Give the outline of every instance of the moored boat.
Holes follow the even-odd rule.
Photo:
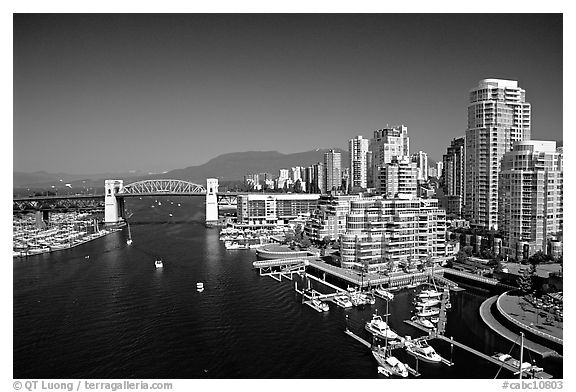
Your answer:
[[[159,260],[155,260],[155,266],[158,270],[158,268],[163,268],[163,263],[161,259],[157,259]]]
[[[198,282],[196,285],[197,289],[198,292],[202,292],[204,289],[204,284],[202,282]]]
[[[328,311],[329,309],[329,305],[326,303],[318,299],[312,299],[312,304],[322,311]]]
[[[442,358],[436,352],[425,340],[420,340],[416,341],[406,341],[405,344],[406,351],[410,354],[424,361],[432,363],[437,363],[441,362]]]
[[[372,320],[368,321],[365,325],[365,329],[377,337],[384,339],[388,339],[392,340],[400,338],[388,325],[385,321],[383,321],[381,316],[374,314]]]
[[[426,328],[430,329],[434,328],[434,327],[433,323],[429,320],[425,318],[413,316],[411,319],[413,322]]]
[[[335,296],[333,299],[335,303],[339,306],[344,308],[348,308],[353,306],[352,302],[350,301],[347,295],[338,295],[340,296]]]
[[[388,300],[392,300],[394,297],[394,295],[390,292],[382,288],[377,288],[376,290],[375,288],[374,294],[384,299]]]
[[[383,374],[386,376],[394,375],[406,378],[408,375],[408,371],[406,365],[398,360],[396,357],[390,355],[386,357],[385,353],[378,350],[373,350],[372,353],[379,365],[378,372]]]

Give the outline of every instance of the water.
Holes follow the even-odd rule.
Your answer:
[[[386,303],[378,298],[376,305],[344,310],[331,304],[329,313],[320,313],[300,303],[302,297],[293,291],[294,281],[278,282],[267,277],[260,277],[252,267],[255,251],[227,251],[218,239],[218,230],[204,228],[202,198],[155,198],[163,204],[159,207],[153,198],[129,199],[126,207],[134,212],[131,227],[133,245],[126,246],[127,231],[118,232],[72,249],[14,261],[14,378],[378,378],[376,363],[368,349],[345,334],[345,315],[349,315],[351,329],[366,339],[370,336],[363,329],[363,323],[370,319],[375,309],[384,315]],[[478,314],[478,306],[489,295],[467,291],[452,295],[453,310],[448,314],[447,335],[487,353],[510,351],[511,343],[498,337],[484,326]],[[455,347],[453,355],[455,366],[419,363],[422,378],[494,378],[499,368]],[[420,332],[401,321],[410,318],[412,291],[404,290],[390,304],[390,325],[402,335],[420,336]],[[431,344],[446,358],[450,358],[450,346],[434,340]],[[415,359],[398,350],[397,356],[415,367]],[[164,268],[156,271],[154,264],[155,257],[163,257]],[[205,292],[197,293],[196,282],[204,282]],[[553,370],[561,376],[561,364],[552,363]],[[499,377],[512,377],[509,372],[502,370]],[[328,289],[314,284],[324,293]]]

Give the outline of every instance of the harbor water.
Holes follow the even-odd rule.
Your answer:
[[[133,245],[126,245],[128,234],[126,229],[74,248],[52,253],[13,259],[14,296],[14,378],[168,378],[185,379],[208,378],[378,378],[377,364],[367,348],[345,334],[347,314],[350,329],[365,339],[370,337],[363,327],[375,310],[384,315],[387,306],[383,300],[360,308],[342,309],[331,303],[329,312],[321,313],[301,304],[301,296],[294,291],[294,281],[278,281],[260,275],[251,267],[256,255],[254,250],[226,250],[219,238],[218,230],[204,227],[203,198],[164,198],[127,199],[126,205],[133,213],[130,222]],[[496,335],[483,324],[477,309],[489,295],[475,289],[451,294],[453,309],[449,312],[446,335],[488,354],[511,351],[512,343]],[[421,378],[494,378],[498,371],[497,366],[455,347],[452,353],[454,366],[419,362]],[[389,324],[402,335],[421,336],[422,332],[402,322],[411,317],[413,290],[406,289],[398,293],[389,306]],[[544,363],[545,370],[557,377],[562,377],[561,361],[549,360]],[[450,345],[434,339],[431,343],[444,358],[451,359]],[[415,368],[415,358],[397,350],[397,357]],[[332,291],[314,281],[313,286],[324,293]],[[162,258],[164,267],[156,270],[154,263],[156,258]],[[205,291],[196,291],[196,282],[203,282]],[[497,377],[513,377],[508,371],[502,370]]]

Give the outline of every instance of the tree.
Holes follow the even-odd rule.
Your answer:
[[[286,234],[285,232],[284,244],[288,244],[294,241],[295,239],[295,237],[293,233],[291,232],[287,232]]]
[[[473,247],[471,246],[465,246],[463,249],[463,251],[466,255],[468,257],[472,256],[473,252]]]
[[[303,235],[302,226],[301,224],[298,224],[295,229],[295,236],[297,240],[302,238]]]
[[[306,249],[307,248],[311,246],[311,242],[308,237],[304,237],[300,243],[301,247]]]
[[[528,270],[524,270],[520,276],[518,277],[516,281],[521,291],[525,294],[532,292],[535,284],[535,275],[532,269]]]
[[[322,240],[322,245],[324,249],[326,249],[330,243],[331,242],[331,238],[329,236],[325,236]]]
[[[535,269],[538,264],[549,262],[551,258],[550,256],[545,254],[541,251],[539,251],[534,254],[528,258],[528,261]]]
[[[456,261],[460,263],[465,263],[468,259],[469,256],[465,251],[461,250],[456,254]]]

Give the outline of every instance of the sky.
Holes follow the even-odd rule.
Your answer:
[[[412,151],[425,150],[432,159],[440,160],[451,140],[466,133],[468,93],[483,78],[514,79],[526,90],[526,100],[532,104],[532,139],[562,140],[562,105],[563,19],[561,14],[111,14],[14,14],[13,23],[13,170],[27,172],[41,171],[77,174],[162,171],[202,164],[225,152],[277,150],[286,154],[320,148],[338,147],[347,149],[347,140],[359,135],[369,138],[375,129],[401,124],[407,125]]]

